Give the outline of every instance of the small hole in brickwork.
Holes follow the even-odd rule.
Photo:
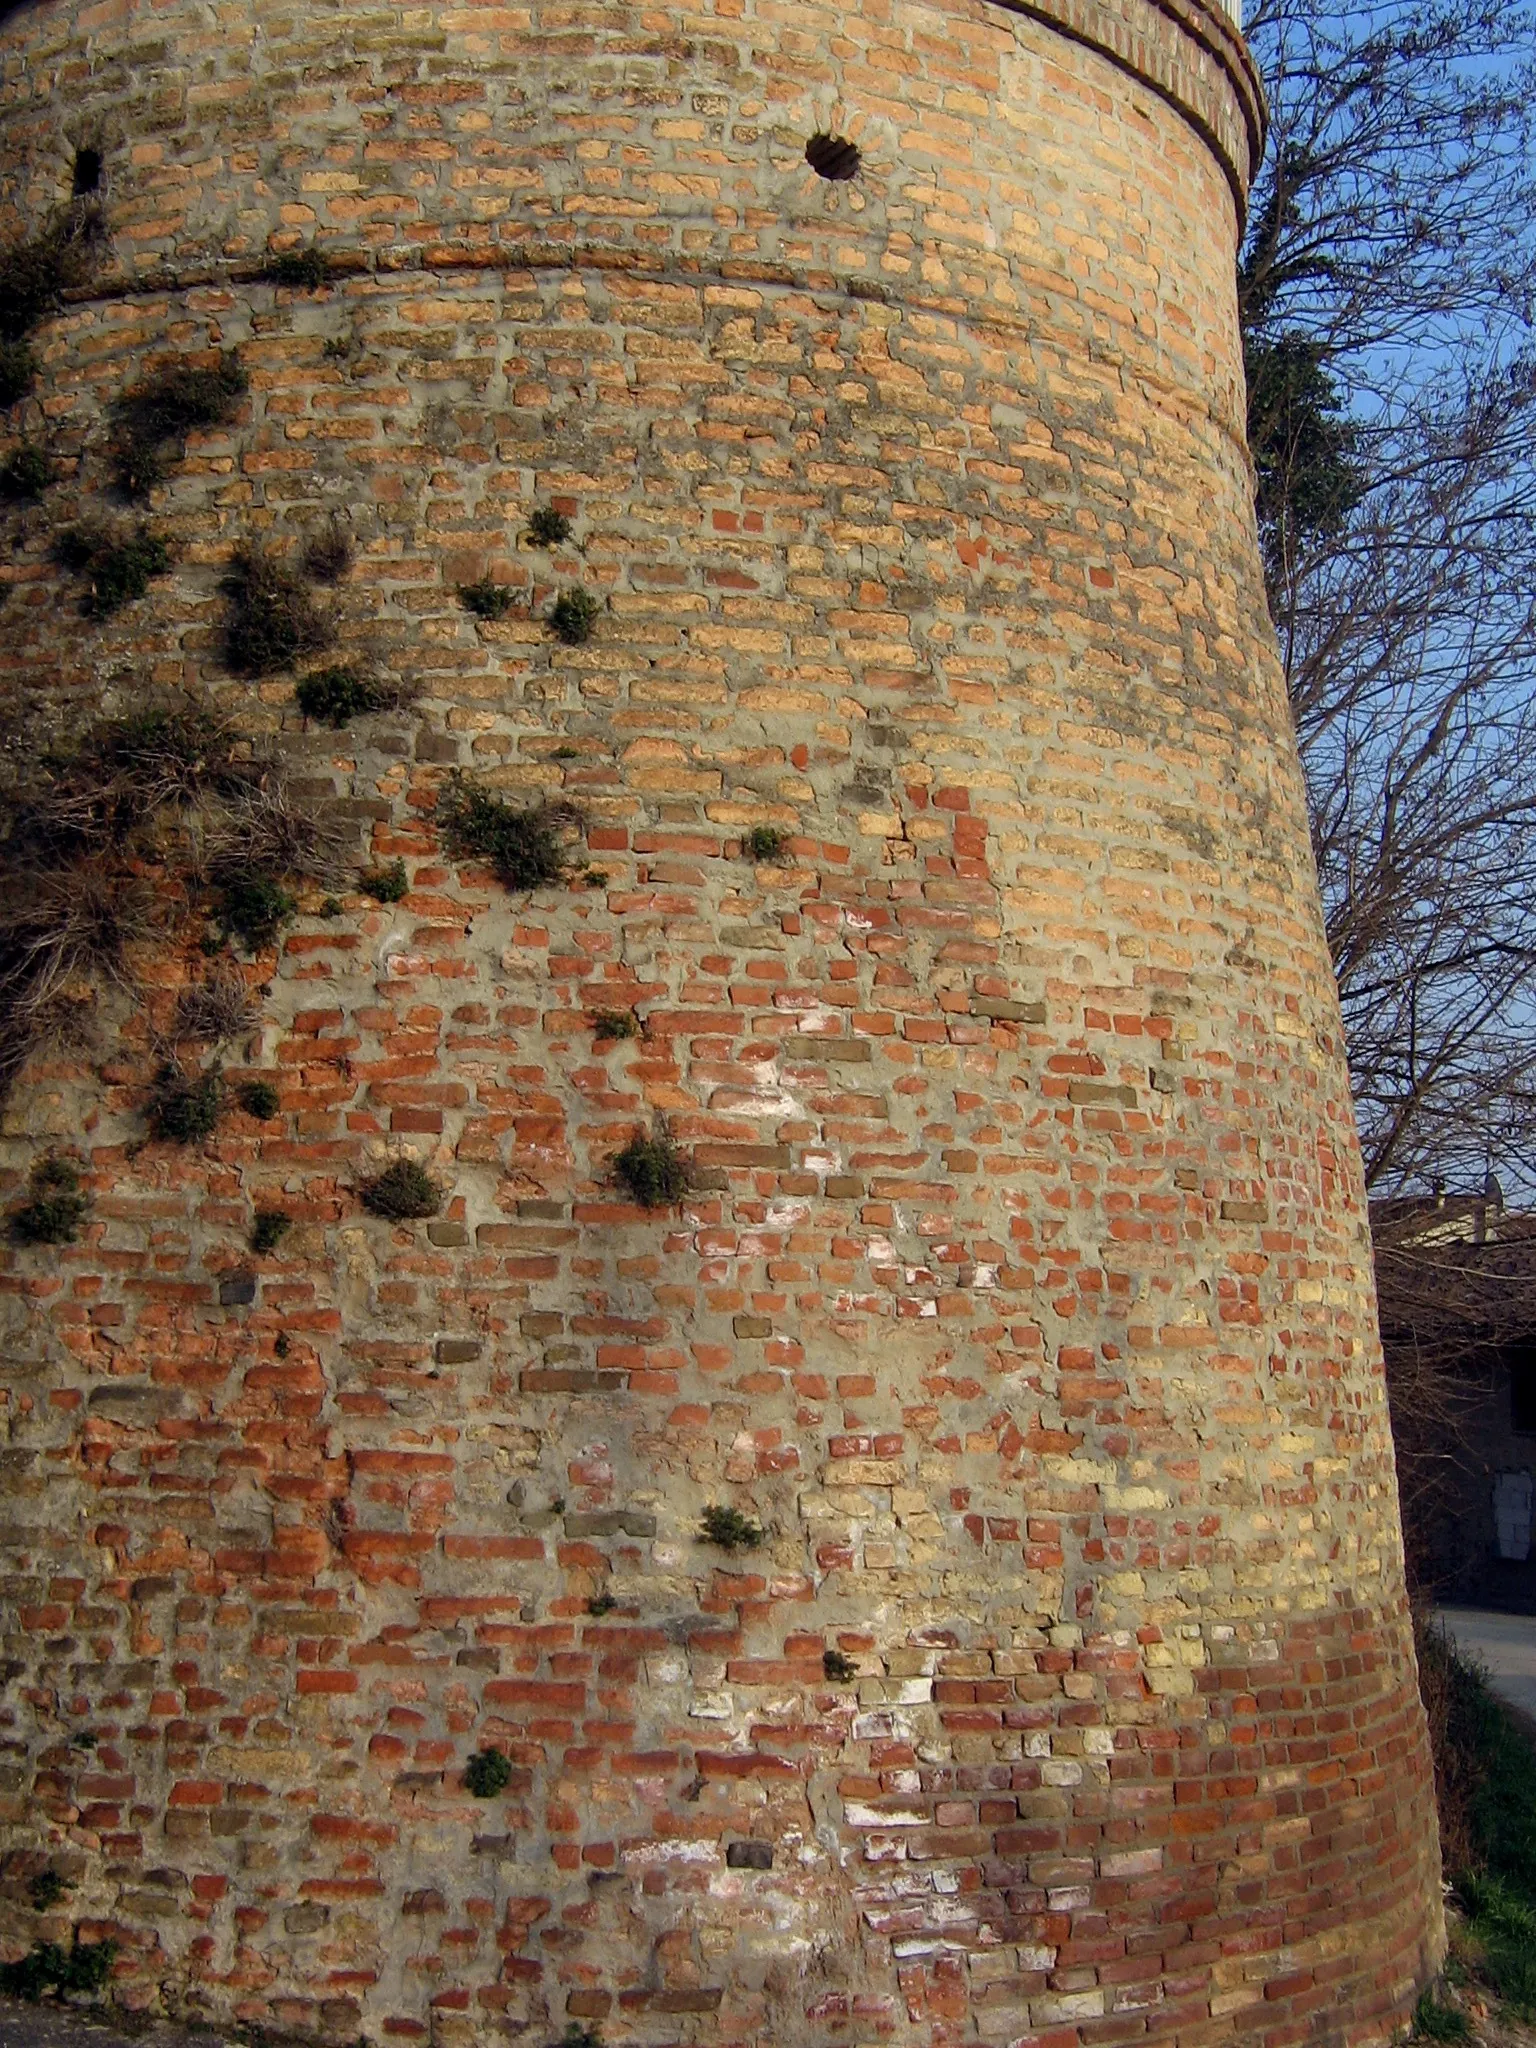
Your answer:
[[[94,193],[100,189],[102,177],[103,163],[101,150],[90,147],[83,147],[75,152],[72,189],[74,196],[79,197]]]
[[[861,154],[857,145],[847,139],[820,132],[808,141],[805,151],[806,160],[815,172],[824,179],[841,182],[852,180],[858,173],[861,166]]]

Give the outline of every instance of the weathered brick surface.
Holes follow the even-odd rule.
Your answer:
[[[43,1851],[79,1875],[74,1916],[118,1933],[126,1994],[399,2044],[600,2026],[610,2042],[1370,2041],[1387,2036],[1439,1951],[1438,1858],[1402,1582],[1360,1176],[1296,772],[1259,586],[1242,431],[1231,261],[1256,105],[1231,29],[1196,6],[735,5],[681,10],[32,1],[0,29],[0,181],[14,228],[57,201],[79,142],[106,148],[111,251],[93,285],[39,335],[43,377],[11,426],[47,431],[61,474],[45,514],[12,517],[2,673],[84,713],[154,682],[202,687],[352,806],[360,855],[407,862],[405,902],[307,909],[256,968],[264,1022],[240,1065],[281,1072],[280,1119],[234,1118],[200,1151],[144,1142],[143,1087],[194,951],[154,963],[106,1048],[36,1058],[5,1111],[11,1187],[45,1141],[81,1149],[96,1203],[80,1244],[4,1253],[7,1939],[32,1939],[21,1879]],[[411,714],[306,731],[287,682],[237,685],[218,666],[219,570],[242,537],[292,545],[333,506],[355,519],[361,559],[338,599],[344,642],[421,687]],[[110,624],[80,618],[48,529],[102,501],[106,408],[150,363],[235,347],[253,383],[239,420],[197,438],[154,505],[178,568]],[[442,853],[433,808],[452,766],[580,803],[598,885],[515,897]],[[626,1205],[608,1162],[657,1110],[698,1162],[698,1192],[662,1217]],[[441,1218],[393,1227],[359,1210],[358,1180],[401,1151],[452,1183]],[[267,243],[318,237],[342,274],[312,295],[255,279]],[[606,599],[593,641],[567,649],[539,622],[555,589],[581,579]],[[731,1559],[696,1539],[707,1503],[759,1518],[766,1544]],[[818,127],[861,141],[861,180],[823,185],[801,154]],[[487,568],[526,601],[507,621],[477,626],[452,593]],[[461,1768],[483,1743],[505,1748],[514,1777],[493,1802],[467,1796]],[[576,526],[553,556],[518,538],[531,504],[555,500]],[[296,1218],[277,1253],[245,1249],[256,1202]],[[785,865],[740,858],[754,822],[792,834]],[[589,1014],[635,1006],[644,1037],[598,1042]]]

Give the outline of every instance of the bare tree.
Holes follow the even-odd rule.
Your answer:
[[[1480,1474],[1475,1447],[1479,1422],[1486,1428],[1492,1401],[1504,1398],[1504,1379],[1536,1330],[1536,1222],[1503,1214],[1497,1201],[1454,1197],[1443,1203],[1399,1199],[1376,1204],[1372,1216],[1373,1245],[1409,1583],[1427,1600],[1444,1593],[1447,1566],[1454,1577],[1469,1560],[1461,1520],[1470,1479]]]
[[[1499,1171],[1511,1186],[1536,1187],[1529,1141],[1536,1126],[1536,366],[1536,177],[1533,173],[1536,29],[1525,9],[1487,0],[1380,6],[1261,0],[1247,27],[1270,93],[1274,133],[1256,189],[1239,273],[1259,514],[1268,586],[1306,775],[1330,945],[1338,973],[1368,1177],[1377,1190]]]

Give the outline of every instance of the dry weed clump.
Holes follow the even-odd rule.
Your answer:
[[[581,813],[567,802],[542,802],[521,809],[491,790],[455,774],[439,800],[438,816],[451,850],[457,855],[484,861],[508,889],[529,890],[565,879],[572,866],[565,835],[581,823]]]
[[[651,1132],[637,1131],[613,1161],[614,1173],[633,1200],[647,1210],[677,1205],[691,1192],[694,1176],[689,1160],[678,1148],[663,1118],[658,1118]]]
[[[59,211],[38,234],[13,242],[0,253],[0,341],[15,345],[60,307],[64,292],[86,281],[103,235],[99,209],[90,205],[73,205]]]
[[[437,1215],[448,1192],[416,1162],[403,1157],[363,1183],[360,1190],[363,1206],[373,1215],[392,1220],[418,1220]]]
[[[275,254],[268,259],[263,274],[268,281],[286,289],[312,291],[320,290],[331,278],[331,264],[327,252],[313,243],[300,248]]]
[[[219,1045],[250,1032],[259,1021],[260,1011],[243,974],[231,960],[216,960],[202,980],[184,987],[177,1002],[177,1037]]]
[[[45,450],[24,439],[8,456],[0,470],[0,497],[16,502],[36,501],[42,497],[53,478],[52,466]]]
[[[318,670],[302,677],[295,687],[295,700],[304,717],[342,729],[354,717],[402,708],[416,693],[408,682],[385,678],[342,664]]]
[[[29,1177],[28,1199],[10,1214],[11,1236],[20,1243],[57,1245],[74,1242],[90,1208],[90,1198],[83,1190],[79,1168],[72,1160],[50,1153],[35,1163]]]
[[[336,585],[349,573],[355,560],[355,545],[351,534],[339,519],[333,517],[328,526],[311,537],[304,550],[303,563],[305,572],[312,581],[327,585]]]
[[[334,625],[315,603],[304,577],[265,550],[249,546],[236,551],[221,587],[230,604],[224,627],[224,658],[232,673],[254,679],[281,672],[305,657],[323,651],[334,639]]]
[[[16,404],[29,391],[37,369],[37,358],[31,347],[25,341],[0,341],[0,409],[7,409]]]
[[[189,699],[159,701],[98,726],[71,744],[33,750],[12,743],[0,760],[0,1093],[38,1044],[91,1004],[104,986],[133,986],[132,954],[169,936],[179,921],[208,902],[231,932],[270,936],[275,905],[293,906],[283,884],[290,878],[332,879],[349,871],[345,830],[295,796],[278,762],[258,754],[247,737]],[[231,969],[188,993],[197,1030],[222,1033],[240,1006]]]
[[[249,388],[249,378],[232,352],[224,352],[213,365],[180,364],[164,370],[122,397],[115,409],[112,457],[119,488],[131,499],[142,499],[165,478],[172,463],[184,453],[187,436],[195,430],[232,420]]]
[[[54,544],[55,560],[85,580],[84,610],[90,618],[108,618],[128,603],[144,596],[152,579],[169,571],[172,560],[168,544],[142,524],[123,529],[98,522],[87,522],[61,531]]]

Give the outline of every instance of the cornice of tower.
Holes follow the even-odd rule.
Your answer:
[[[1152,89],[1187,118],[1216,155],[1232,187],[1240,218],[1245,214],[1248,191],[1262,154],[1267,128],[1267,107],[1257,68],[1232,14],[1217,0],[989,0],[993,4],[1037,19],[1099,53]]]

